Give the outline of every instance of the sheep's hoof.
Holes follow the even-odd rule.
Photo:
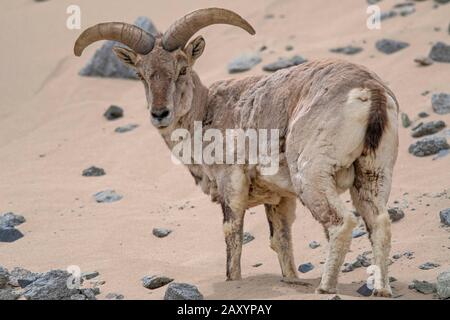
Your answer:
[[[315,291],[316,294],[336,294],[337,292],[336,288],[325,289],[320,287],[318,287]]]
[[[388,298],[392,297],[392,292],[390,288],[384,288],[380,289],[374,289],[373,292],[373,296],[376,297],[383,297]]]
[[[310,286],[312,285],[308,283],[300,280],[301,279],[295,278],[282,278],[281,282],[289,284],[292,284],[304,286]]]

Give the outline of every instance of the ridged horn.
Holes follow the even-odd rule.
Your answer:
[[[119,42],[127,46],[138,54],[147,54],[154,48],[155,38],[150,34],[138,27],[130,24],[118,22],[109,22],[107,23],[101,23],[93,26],[85,30],[78,38],[75,43],[74,49],[74,53],[76,56],[80,56],[85,48],[96,41],[105,40],[111,40]]]
[[[252,35],[255,35],[255,30],[247,21],[237,14],[230,10],[219,8],[207,8],[194,11],[175,21],[164,34],[162,43],[165,50],[169,51],[173,51],[179,48],[184,48],[184,47],[192,36],[201,29],[214,24],[227,24],[236,26],[242,28]]]

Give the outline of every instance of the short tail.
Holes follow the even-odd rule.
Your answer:
[[[368,155],[366,154],[375,153],[375,152],[379,145],[388,122],[387,105],[387,101],[386,94],[384,88],[380,87],[375,87],[370,89],[371,104],[367,123],[367,127],[364,140],[364,145],[363,154]]]

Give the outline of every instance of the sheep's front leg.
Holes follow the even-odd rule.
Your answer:
[[[222,202],[223,220],[223,227],[226,245],[227,263],[226,271],[227,281],[236,280],[241,280],[241,258],[243,239],[244,210],[241,211],[233,210],[226,204]]]

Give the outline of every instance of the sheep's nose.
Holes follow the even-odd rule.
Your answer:
[[[164,107],[165,108],[159,108],[151,111],[151,116],[156,120],[160,121],[167,117],[170,113],[170,111],[169,109]]]

